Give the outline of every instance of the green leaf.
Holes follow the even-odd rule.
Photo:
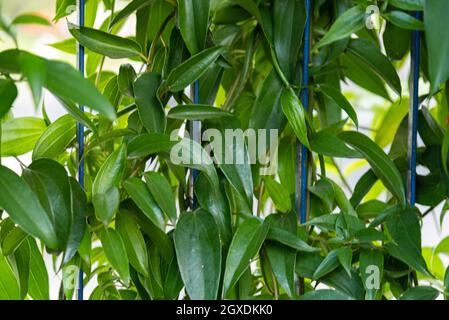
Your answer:
[[[231,113],[223,110],[212,106],[206,105],[179,105],[169,110],[167,117],[172,119],[187,120],[197,120],[202,121],[210,119],[219,119],[225,117],[231,117],[234,115]]]
[[[328,253],[328,254],[320,264],[313,274],[313,279],[319,279],[331,272],[335,270],[339,265],[339,263],[338,250],[336,249]]]
[[[286,246],[294,249],[301,252],[310,252],[308,253],[317,252],[321,250],[318,248],[316,248],[309,245],[297,236],[283,229],[271,226],[266,237],[270,240],[278,242]]]
[[[141,180],[137,178],[130,178],[124,182],[124,186],[127,192],[131,198],[150,221],[161,230],[165,232],[165,221],[161,209],[157,206],[156,202],[147,187],[145,183]]]
[[[18,176],[12,171],[6,167],[0,166],[0,184],[2,192],[0,194],[0,206],[6,210],[13,221],[29,234],[42,240],[50,248],[55,250],[58,246],[58,238],[53,225],[47,214],[40,204],[36,196],[27,184]]]
[[[242,275],[248,267],[251,259],[258,253],[264,241],[268,231],[268,225],[263,223],[262,221],[256,218],[249,218],[242,223],[237,229],[232,240],[227,256],[223,284],[223,298],[228,296],[230,289],[232,289]]]
[[[266,253],[272,270],[281,286],[286,292],[290,297],[295,296],[295,281],[294,277],[295,273],[296,253],[293,249],[287,248],[280,244],[275,242],[265,244]]]
[[[110,155],[103,164],[96,176],[92,188],[92,194],[94,198],[98,196],[103,197],[107,195],[109,201],[111,196],[115,201],[119,201],[119,195],[118,191],[110,191],[119,187],[125,171],[126,163],[126,145],[122,144],[119,148]],[[94,204],[96,217],[106,225],[110,222],[116,210],[108,210],[109,208],[102,206],[101,207],[95,206],[95,201]],[[99,205],[102,202],[98,202]]]
[[[27,78],[28,84],[31,90],[36,108],[38,107],[41,101],[42,95],[42,89],[45,85],[46,79],[45,60],[37,56],[31,55],[19,55],[18,62],[20,63],[23,75]]]
[[[306,116],[304,108],[300,100],[297,96],[292,89],[287,89],[282,93],[281,99],[282,109],[290,124],[296,136],[303,145],[309,147],[309,143],[307,135]]]
[[[210,6],[210,0],[179,0],[178,5],[179,27],[185,43],[191,54],[195,54],[204,49],[206,43],[206,39],[209,22]]]
[[[418,215],[419,211],[413,208],[408,208],[404,210],[397,210],[388,215],[386,222],[386,226],[394,242],[395,243],[387,243],[386,248],[391,255],[404,262],[417,271],[428,277],[433,277],[428,270],[424,259],[421,252],[421,229]]]
[[[293,0],[276,0],[273,4],[273,43],[277,58],[282,71],[291,82],[295,77],[296,67],[299,61],[298,57],[299,55],[306,18],[306,12],[304,2]]]
[[[92,51],[108,57],[114,59],[130,58],[142,55],[140,45],[133,40],[121,37],[98,30],[86,27],[82,27],[69,23],[68,25],[70,33],[82,45]]]
[[[321,92],[330,99],[335,102],[335,104],[345,111],[357,127],[358,127],[358,120],[357,115],[354,109],[343,94],[338,90],[330,86],[322,84],[320,84],[318,88],[320,92]]]
[[[360,6],[354,6],[346,11],[340,16],[337,19],[326,34],[319,42],[316,47],[319,48],[345,38],[346,38],[362,29],[365,25],[365,10]]]
[[[139,226],[133,217],[129,214],[120,212],[117,217],[116,224],[115,224],[117,232],[118,232],[123,240],[125,247],[131,266],[137,270],[138,272],[147,277],[149,276],[149,272],[148,255],[144,239],[139,227]]]
[[[186,212],[181,215],[175,229],[174,238],[178,265],[187,292],[190,298],[194,300],[213,300],[217,298],[220,280],[222,259],[221,254],[221,247],[218,228],[211,214],[201,209],[194,212]]]
[[[399,77],[394,67],[387,57],[380,52],[379,48],[378,48],[370,42],[366,40],[356,39],[350,41],[348,47],[348,51],[358,60],[362,63],[366,64],[372,71],[380,77],[400,96],[402,95],[402,91],[401,82]]]
[[[352,252],[351,248],[347,247],[342,247],[338,249],[337,250],[337,256],[341,266],[344,268],[347,273],[349,277],[351,277],[352,263]]]
[[[90,129],[96,134],[98,134],[98,129],[97,127],[92,120],[88,117],[86,113],[81,111],[73,102],[66,100],[60,97],[57,97],[59,101],[69,114],[81,124],[82,124]]]
[[[445,14],[449,9],[449,2],[442,0],[434,0],[425,2],[424,17],[425,30],[428,53],[428,64],[431,86],[431,93],[435,93],[439,89],[440,85],[446,81],[449,77],[449,33],[441,31],[446,30],[445,25]]]
[[[119,233],[113,229],[109,228],[107,229],[101,229],[98,233],[105,255],[108,260],[112,266],[119,274],[122,281],[127,284],[130,280],[129,262],[125,246],[121,237]]]
[[[20,293],[20,299],[23,300],[25,299],[28,293],[29,289],[30,265],[30,251],[29,246],[27,241],[23,241],[14,253],[14,256],[9,259],[14,260],[16,272],[16,276],[19,283]]]
[[[325,130],[321,130],[313,134],[310,140],[310,144],[311,150],[319,154],[331,157],[346,158],[352,159],[353,158],[362,158],[359,152],[354,150],[350,148],[340,139],[333,133],[329,132]]]
[[[424,8],[426,1],[427,0],[390,0],[389,3],[394,6],[401,9],[406,10],[411,10],[422,11]]]
[[[26,13],[15,17],[11,23],[11,24],[15,25],[22,24],[36,24],[46,26],[51,26],[51,23],[45,18],[39,15],[31,13]]]
[[[16,98],[18,93],[14,81],[7,79],[0,79],[0,119],[1,119],[8,113],[12,106]]]
[[[373,171],[379,178],[394,196],[398,199],[400,204],[404,206],[406,202],[405,191],[400,173],[394,164],[383,151],[382,149],[366,136],[356,132],[344,132],[339,135],[340,138],[353,147],[363,155],[369,163]]]
[[[172,92],[178,92],[184,90],[187,86],[191,84],[196,80],[200,78],[207,70],[219,57],[226,49],[223,47],[213,47],[202,51],[199,53],[193,56],[178,66],[173,69],[168,76],[165,84],[165,88]]]
[[[6,257],[0,253],[0,275],[1,273],[0,282],[0,299],[5,300],[20,300],[20,291],[19,284],[11,267],[8,263]]]
[[[162,152],[168,152],[172,147],[178,143],[178,140],[172,141],[168,135],[156,133],[152,133],[148,134],[143,134],[138,136],[129,142],[128,147],[128,159],[136,159],[146,157],[150,155],[155,154]]]
[[[49,300],[50,296],[49,291],[50,291],[49,286],[50,287],[48,274],[46,266],[42,255],[37,245],[35,240],[28,238],[27,241],[30,251],[30,262],[29,285],[29,295],[35,300]]]
[[[3,255],[7,256],[13,254],[21,245],[26,238],[27,238],[28,234],[23,231],[22,229],[15,227],[10,231],[9,231],[5,237],[4,238],[1,244],[1,250],[3,254]]]
[[[66,149],[76,136],[76,120],[70,115],[64,115],[48,126],[34,146],[33,153],[33,160],[44,158],[56,159],[61,154],[66,151]]]
[[[359,266],[360,273],[366,292],[366,297],[368,300],[372,300],[376,299],[377,294],[381,288],[384,265],[384,257],[381,251],[373,249],[368,248],[361,250],[359,258],[360,268]]]
[[[300,297],[301,300],[353,300],[355,299],[351,297],[338,291],[330,289],[322,289],[318,290],[312,290],[305,294]]]
[[[408,113],[409,109],[409,99],[403,98],[400,102],[392,104],[388,110],[385,114],[377,130],[374,141],[382,148],[384,148],[390,144],[393,140],[403,120]]]
[[[276,208],[282,212],[286,212],[291,210],[291,201],[289,193],[287,189],[271,177],[267,177],[264,181],[265,181],[265,185],[269,195],[273,202]]]
[[[134,93],[133,84],[137,76],[137,75],[132,65],[128,64],[125,64],[120,66],[120,68],[118,78],[118,84],[119,90],[122,94],[127,96],[130,97],[134,97]]]
[[[128,4],[119,12],[114,17],[110,23],[109,26],[109,30],[122,20],[128,17],[134,12],[139,10],[150,5],[156,1],[154,0],[133,0]]]
[[[175,222],[177,218],[175,199],[173,195],[172,187],[165,177],[155,172],[147,172],[144,176],[146,184],[148,188],[152,194],[156,202],[163,211],[172,222]]]
[[[165,131],[166,123],[166,119],[164,109],[158,98],[157,94],[161,81],[161,75],[156,73],[143,73],[134,83],[134,88],[135,100],[138,110],[140,118],[144,126],[149,133],[162,133]]]
[[[401,28],[411,30],[424,30],[424,25],[422,21],[417,19],[410,15],[402,11],[400,11],[394,10],[383,15],[384,18],[393,24]]]
[[[1,157],[14,156],[18,156],[27,153],[32,150],[35,144],[46,128],[45,120],[29,117],[25,117],[23,118],[15,118],[5,121],[1,126]]]
[[[413,287],[406,290],[399,298],[399,300],[434,300],[438,298],[439,294],[440,294],[438,290],[432,287],[428,286],[416,286],[418,287]]]

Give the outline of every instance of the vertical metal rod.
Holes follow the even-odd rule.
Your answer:
[[[191,168],[190,187],[190,195],[192,203],[191,208],[193,210],[197,208],[197,200],[194,193],[194,185],[197,177],[199,173],[198,170],[192,169]],[[192,140],[200,144],[201,144],[201,121],[192,121],[190,127],[190,131]],[[192,98],[194,104],[200,104],[200,94],[199,82],[197,79],[194,83],[192,87]]]
[[[416,165],[417,143],[418,112],[419,106],[419,80],[420,58],[420,44],[421,32],[416,30],[417,31],[413,31],[411,49],[411,66],[410,89],[410,93],[411,97],[410,101],[408,143],[408,160],[407,183],[407,198],[410,205],[414,206],[416,198]],[[422,20],[422,12],[415,12],[415,18]]]
[[[295,203],[297,211],[300,215],[300,222],[305,224],[307,217],[307,183],[308,179],[307,160],[307,148],[298,142],[297,145],[297,160],[296,199]],[[309,109],[309,65],[310,59],[311,25],[311,16],[312,0],[306,0],[306,23],[304,33],[304,37],[303,44],[304,42],[303,55],[303,65],[302,88],[300,95],[302,103],[306,111]]]
[[[84,190],[84,156],[83,158],[84,150],[84,127],[81,123],[77,123],[77,128],[78,155],[79,164],[78,173],[78,180],[80,185]],[[84,47],[78,43],[77,48],[77,65],[78,69],[83,76],[85,72]],[[79,26],[84,26],[85,14],[85,0],[77,0],[78,12],[78,22]],[[84,300],[84,293],[83,272],[81,267],[79,271],[78,279],[77,300]],[[78,106],[83,113],[84,111],[84,106]]]

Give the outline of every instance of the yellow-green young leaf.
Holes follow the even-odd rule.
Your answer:
[[[175,198],[174,198],[172,189],[169,183],[165,177],[158,173],[154,172],[147,172],[144,176],[147,186],[154,198],[156,202],[163,211],[172,222],[176,222],[177,216]]]
[[[360,265],[359,269],[360,273],[364,286],[366,290],[366,298],[369,300],[375,300],[378,292],[381,287],[383,273],[384,263],[384,257],[382,252],[378,250],[368,248],[360,250],[359,261]]]
[[[124,182],[124,187],[128,194],[138,207],[153,224],[161,230],[165,232],[165,221],[162,210],[160,209],[146,185],[144,181],[134,177],[129,179]]]
[[[269,228],[268,224],[264,224],[259,218],[249,218],[242,223],[237,229],[232,240],[227,256],[226,263],[226,267],[223,282],[223,292],[222,297],[226,298],[229,292],[234,286],[248,267],[252,258],[258,253],[266,237]]]
[[[413,287],[406,290],[399,298],[399,300],[433,300],[437,299],[440,294],[440,292],[436,289],[432,287],[428,286],[416,286],[418,287]]]
[[[147,277],[148,277],[149,273],[148,255],[144,239],[140,230],[139,226],[135,220],[132,216],[125,212],[120,212],[117,217],[116,224],[115,222],[116,229],[121,236],[122,237],[131,266],[136,269],[139,273]]]
[[[218,108],[212,106],[206,105],[181,105],[170,109],[167,117],[171,119],[188,120],[197,120],[201,121],[211,119],[219,119],[225,117],[232,117],[233,114]]]
[[[196,80],[200,78],[207,70],[219,57],[226,49],[223,47],[213,47],[202,51],[199,53],[193,56],[172,70],[169,75],[165,83],[165,88],[172,92],[177,92],[181,91]]]
[[[48,126],[44,132],[36,143],[33,150],[33,160],[44,158],[56,159],[60,154],[64,152],[70,143],[72,142],[76,135],[76,120],[70,115],[64,115]]]
[[[51,26],[51,24],[47,19],[42,16],[36,14],[30,13],[26,13],[15,17],[11,23],[12,24],[16,25],[21,24],[35,24],[47,26]]]
[[[119,196],[118,188],[119,188],[126,166],[126,145],[123,144],[109,156],[103,164],[96,176],[92,188],[92,196],[98,200],[97,204],[103,203],[105,206],[107,202],[100,200],[107,197],[109,201],[114,201],[118,205],[110,206],[108,209],[104,210],[104,206],[95,206],[95,200],[94,202],[95,212],[98,219],[106,225],[109,223],[115,213],[118,206]],[[117,191],[110,191],[115,189]]]
[[[172,141],[168,135],[157,133],[153,133],[149,134],[143,134],[138,136],[130,141],[128,145],[128,159],[135,159],[147,157],[147,156],[161,152],[168,152],[179,141]]]
[[[114,17],[109,25],[110,29],[122,20],[128,17],[134,12],[139,10],[152,4],[156,0],[133,0],[125,7],[119,12]]]
[[[365,9],[361,6],[355,6],[344,12],[340,17],[339,16],[331,27],[329,31],[325,33],[324,37],[321,39],[317,45],[318,48],[328,45],[334,42],[348,37],[352,34],[357,32],[362,29],[365,25]]]
[[[8,113],[12,106],[17,96],[17,89],[14,83],[14,81],[7,79],[0,79],[0,119],[1,119]]]
[[[186,212],[181,215],[174,231],[174,240],[178,264],[182,278],[188,294],[191,299],[198,300],[213,300],[218,298],[218,292],[220,281],[222,260],[221,247],[219,233],[217,226],[211,214],[203,209],[200,209],[194,212]]]
[[[285,89],[281,97],[281,102],[283,111],[286,117],[296,136],[303,145],[309,147],[309,143],[307,135],[306,116],[304,108],[301,102],[297,96],[292,89]]]
[[[401,175],[393,162],[388,157],[380,147],[376,145],[373,141],[364,135],[356,132],[343,132],[338,136],[362,154],[369,163],[373,171],[389,190],[398,200],[401,205],[404,206],[406,202],[405,191]]]
[[[20,300],[20,291],[19,284],[11,267],[8,263],[6,257],[0,253],[0,275],[1,273],[0,282],[0,299],[5,300]]]
[[[11,170],[0,165],[0,186],[2,191],[0,194],[0,206],[8,213],[12,220],[24,230],[31,235],[42,240],[50,249],[58,249],[58,238],[54,227],[47,214],[39,202],[36,196],[27,184]]]
[[[127,284],[130,280],[129,261],[125,247],[122,239],[119,233],[113,229],[110,228],[106,229],[101,229],[98,233],[103,249],[107,259],[120,276],[121,280]]]
[[[165,131],[166,123],[166,118],[164,109],[158,98],[157,93],[161,83],[161,75],[157,73],[145,73],[138,78],[137,78],[133,85],[135,100],[141,121],[148,133],[162,133]]]
[[[286,212],[291,210],[291,201],[290,196],[286,188],[276,181],[271,177],[267,177],[265,180],[265,185],[270,196],[276,208],[282,212]]]
[[[449,34],[446,30],[446,14],[449,10],[449,2],[444,0],[433,0],[425,2],[424,16],[425,30],[428,53],[428,62],[431,86],[431,93],[436,93],[441,84],[447,80],[449,76]]]
[[[397,131],[401,123],[404,118],[408,113],[409,109],[409,99],[403,98],[400,102],[392,104],[388,110],[385,114],[382,121],[377,130],[374,141],[382,148],[384,148],[392,142]]]
[[[191,54],[195,54],[204,49],[206,43],[206,39],[209,22],[210,0],[179,0],[178,5],[179,27],[185,43]]]
[[[114,59],[130,58],[142,55],[140,45],[135,41],[98,30],[86,27],[82,27],[69,23],[69,30],[73,37],[82,45],[92,51],[108,57]]]
[[[46,126],[45,121],[42,119],[27,117],[22,118],[13,118],[2,123],[1,130],[1,157],[14,156],[18,156],[26,153],[32,150],[36,142],[45,130]]]
[[[410,15],[402,11],[400,11],[394,10],[383,15],[384,18],[393,24],[399,27],[404,29],[415,30],[424,30],[424,25],[422,21],[417,19]]]

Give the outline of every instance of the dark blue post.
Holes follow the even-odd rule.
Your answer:
[[[84,126],[80,123],[78,123],[77,128],[78,155],[79,164],[78,173],[78,177],[79,183],[83,189],[84,187],[84,156],[83,158],[84,150]],[[85,71],[84,60],[84,47],[78,44],[78,58],[77,65],[78,69],[83,76]],[[79,26],[84,26],[85,8],[85,0],[78,0],[78,22]],[[78,292],[77,296],[78,300],[84,300],[83,293],[84,286],[83,281],[83,272],[81,267],[79,271],[78,282]],[[84,112],[84,107],[80,105],[79,107],[82,112]]]
[[[191,168],[190,187],[190,195],[192,203],[191,208],[194,211],[197,207],[197,200],[195,196],[194,189],[194,185],[197,177],[199,173],[198,170],[192,169]],[[192,121],[191,126],[191,135],[192,135],[191,139],[197,143],[201,144],[201,121]],[[200,104],[200,88],[199,79],[193,83],[193,104]]]
[[[307,148],[298,142],[297,147],[297,165],[296,193],[297,195],[295,203],[297,212],[300,214],[300,222],[305,223],[307,219],[307,184],[308,180],[307,159]],[[303,67],[302,88],[300,96],[303,105],[306,111],[309,109],[309,72],[311,32],[311,20],[312,0],[306,0],[306,23],[304,33],[304,37],[303,44],[304,42],[303,55]]]
[[[420,48],[421,31],[413,31],[411,49],[411,65],[410,88],[410,100],[409,121],[408,144],[408,161],[407,184],[407,198],[410,205],[414,206],[416,197],[416,165],[417,143],[418,110],[419,108],[419,92]],[[415,18],[422,20],[422,12],[415,12]]]

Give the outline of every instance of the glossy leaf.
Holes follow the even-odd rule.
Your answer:
[[[114,268],[119,274],[122,280],[127,284],[130,280],[129,262],[128,258],[124,243],[119,233],[113,229],[107,228],[109,229],[103,229],[98,232],[99,237],[106,256],[108,260]]]
[[[295,93],[290,89],[289,91],[288,89],[283,92],[281,99],[282,109],[290,124],[296,136],[303,145],[309,146],[309,143],[307,135],[306,116],[304,108],[301,102]]]
[[[120,67],[118,78],[118,86],[121,93],[129,97],[134,97],[134,93],[133,84],[136,78],[136,73],[133,67],[129,64],[125,64],[121,66]]]
[[[172,141],[168,135],[161,134],[157,133],[152,133],[150,134],[142,134],[130,141],[128,145],[128,157],[131,159],[143,158],[144,157],[161,152],[168,152],[179,141]]]
[[[1,157],[10,156],[18,156],[27,153],[32,150],[39,138],[46,129],[46,125],[44,120],[30,117],[26,117],[22,118],[15,118],[5,121],[1,126]]]
[[[388,21],[397,26],[404,29],[415,30],[424,30],[424,26],[423,22],[402,11],[392,11],[383,15]]]
[[[17,89],[13,81],[12,80],[0,79],[0,118],[1,119],[8,113],[12,106],[17,96]]]
[[[110,29],[122,20],[128,17],[134,12],[139,10],[150,5],[156,1],[154,0],[133,0],[128,4],[119,12],[114,17],[111,21],[109,25]]]
[[[203,49],[205,45],[209,21],[210,0],[179,0],[178,3],[179,24],[180,30],[187,47],[192,54],[196,54]]]
[[[358,120],[357,115],[353,107],[339,90],[335,89],[330,86],[326,85],[319,85],[318,89],[321,92],[330,99],[334,101],[336,105],[337,105],[346,112],[348,116],[349,116],[356,126],[357,128],[358,126]]]
[[[146,183],[148,188],[152,194],[156,202],[163,211],[172,222],[175,222],[177,218],[175,199],[173,195],[172,188],[169,183],[165,177],[157,173],[153,172],[147,172],[144,176]]]
[[[15,275],[11,267],[8,263],[6,257],[0,254],[0,272],[2,276],[0,278],[0,299],[5,300],[19,300],[20,296],[20,291],[19,284],[16,279]]]
[[[223,110],[212,106],[206,105],[181,105],[170,109],[167,117],[172,119],[187,120],[197,120],[202,121],[210,119],[219,119],[225,117],[232,117],[232,114]]]
[[[432,287],[428,286],[418,286],[416,287],[410,288],[403,293],[400,297],[399,300],[435,300],[439,295],[440,294],[438,290]]]

